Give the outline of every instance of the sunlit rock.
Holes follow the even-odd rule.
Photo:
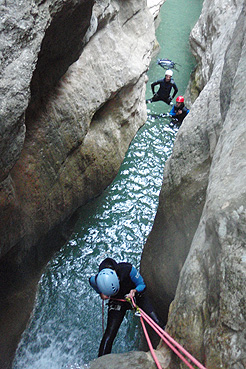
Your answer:
[[[244,113],[241,105],[245,95],[246,78],[245,9],[244,2],[218,1],[212,3],[205,0],[201,17],[191,34],[191,45],[198,61],[198,67],[194,76],[192,92],[196,89],[199,95],[178,132],[172,155],[166,164],[158,211],[152,231],[145,246],[141,266],[143,274],[151,288],[152,299],[167,319],[168,305],[174,298],[170,309],[167,328],[171,334],[208,368],[238,369],[244,368],[246,364],[245,322],[246,270],[245,241],[246,235],[245,220],[246,196],[245,189],[246,167],[246,137]],[[151,263],[155,268],[148,268]]]
[[[146,80],[145,74],[148,69],[155,40],[154,21],[144,1],[129,0],[123,1],[64,0],[60,1],[30,1],[1,2],[1,82],[0,117],[1,121],[0,164],[0,213],[1,217],[0,238],[1,311],[0,330],[0,368],[9,368],[18,341],[28,319],[35,296],[35,287],[44,266],[52,255],[65,241],[70,228],[66,222],[79,207],[103,191],[115,176],[133,137],[146,120],[145,88]]]
[[[166,0],[147,0],[147,5],[150,11],[154,18],[155,18],[159,15],[160,9],[163,4]]]
[[[1,143],[2,180],[0,197],[3,226],[0,230],[2,256],[20,241],[29,248],[44,234],[69,216],[80,206],[93,197],[99,194],[112,180],[116,174],[132,139],[137,131],[146,119],[145,94],[145,73],[148,68],[155,37],[154,32],[153,19],[143,2],[127,1],[120,3],[116,1],[101,1],[96,3],[92,12],[92,2],[67,2],[52,7],[42,4],[38,7],[31,3],[27,5],[24,14],[18,7],[6,8],[6,22],[13,21],[11,17],[14,12],[16,20],[14,36],[10,32],[11,46],[6,64],[1,82],[5,89],[5,95],[1,101],[3,139]],[[23,23],[25,35],[21,36],[18,24],[18,18],[26,18],[30,29],[28,34]],[[18,36],[26,41],[16,46],[15,41]],[[79,60],[68,69],[70,65],[81,53]],[[76,34],[76,25],[79,21],[81,26]],[[37,24],[42,30],[30,27]],[[75,24],[71,27],[72,19]]]

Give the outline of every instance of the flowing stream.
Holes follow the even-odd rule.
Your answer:
[[[33,316],[28,327],[24,333],[17,352],[14,364],[14,369],[47,369],[84,368],[89,361],[96,358],[102,333],[102,313],[101,300],[89,285],[88,278],[97,272],[99,263],[108,255],[119,261],[129,261],[139,268],[142,249],[153,223],[158,205],[158,198],[162,182],[163,170],[166,160],[170,156],[177,130],[169,128],[169,119],[161,117],[160,114],[170,111],[171,107],[162,102],[148,104],[148,118],[146,123],[139,131],[130,146],[118,174],[113,182],[102,195],[82,208],[72,238],[49,263],[39,285],[39,291]],[[161,9],[160,22],[156,33],[160,48],[158,55],[154,57],[148,73],[149,81],[147,85],[146,98],[152,97],[150,83],[163,77],[165,71],[156,62],[158,58],[168,58],[179,64],[174,72],[174,79],[179,89],[178,95],[184,94],[191,73],[196,63],[190,52],[188,40],[190,32],[201,12],[202,0],[167,0]],[[117,335],[113,348],[114,353],[135,350],[139,347],[141,332],[138,319],[129,311]]]

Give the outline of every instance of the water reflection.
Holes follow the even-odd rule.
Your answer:
[[[158,197],[161,185],[163,168],[166,160],[170,154],[176,132],[168,128],[168,121],[164,122],[163,118],[158,124],[149,119],[133,141],[119,172],[111,186],[107,188],[103,195],[82,209],[72,238],[51,262],[41,280],[34,318],[25,334],[18,353],[16,367],[29,368],[56,369],[67,368],[76,362],[81,367],[86,363],[96,357],[102,333],[101,324],[101,301],[88,284],[89,277],[96,272],[98,265],[108,254],[118,260],[128,260],[138,267],[142,248],[151,229],[158,204]],[[140,338],[138,331],[138,319],[129,312],[121,327],[113,348],[113,352],[125,352],[138,347]]]

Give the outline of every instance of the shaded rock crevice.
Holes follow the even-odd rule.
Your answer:
[[[66,54],[68,45],[69,33],[66,34],[66,43],[56,45],[57,58],[59,56],[61,65],[66,69],[78,56],[78,49],[82,50],[81,43],[81,37],[86,31],[90,23],[90,17],[85,18],[82,12],[75,13],[74,10],[83,4],[87,9],[86,16],[90,12],[93,4],[92,0],[82,1],[58,1],[54,3],[48,1],[38,4],[31,0],[27,2],[6,3],[0,7],[1,15],[0,36],[1,46],[1,54],[3,57],[3,63],[1,63],[1,76],[0,89],[1,93],[0,112],[1,132],[2,138],[0,147],[1,161],[2,165],[0,168],[0,180],[5,179],[16,162],[19,158],[25,139],[25,120],[20,118],[24,115],[29,103],[31,95],[31,81],[35,72],[39,57],[41,46],[47,30],[52,24],[53,18],[60,17],[57,15],[70,5],[70,11],[71,19],[80,16],[80,22],[77,22],[77,31],[73,28],[74,33],[73,38],[74,54],[70,49],[70,54]],[[37,95],[42,83],[36,89],[32,88],[32,96]],[[48,74],[48,66],[39,82]],[[75,36],[79,31],[79,36],[76,43]],[[9,145],[9,141],[15,144]],[[60,46],[60,53],[57,52]],[[13,129],[17,126],[17,130]]]
[[[61,3],[59,11],[51,2],[49,8],[49,12],[52,18],[43,38],[40,51],[38,55],[38,59],[30,86],[31,94],[30,102],[26,114],[31,115],[33,110],[35,114],[42,104],[46,103],[49,93],[65,73],[70,65],[74,63],[79,57],[82,51],[83,47],[82,41],[88,29],[89,23],[87,21],[91,19],[92,9],[95,0],[85,0],[81,2],[65,2],[63,6]]]

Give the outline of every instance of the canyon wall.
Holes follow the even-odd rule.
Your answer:
[[[167,330],[209,369],[237,369],[246,368],[246,339],[245,335],[246,321],[246,257],[245,242],[246,192],[245,188],[246,168],[246,133],[244,112],[241,106],[246,90],[246,82],[245,1],[215,1],[205,0],[201,16],[190,36],[192,50],[198,62],[198,66],[190,84],[191,95],[186,97],[192,102],[197,97],[188,116],[184,121],[177,135],[172,154],[165,167],[163,181],[158,210],[152,231],[144,248],[141,267],[144,276],[150,286],[153,300],[162,312],[163,317],[168,318]],[[171,357],[168,368],[181,368],[179,359]],[[168,307],[171,302],[171,306],[168,317]],[[149,268],[152,263],[156,268]]]
[[[185,101],[192,107],[178,132],[171,157],[167,162],[164,171],[162,190],[159,197],[159,206],[152,230],[144,247],[141,264],[141,270],[147,283],[153,301],[157,310],[167,322],[166,330],[208,369],[246,369],[246,363],[246,251],[245,247],[246,231],[246,192],[245,188],[246,168],[246,133],[244,112],[241,106],[245,94],[246,62],[245,21],[246,6],[245,1],[204,0],[202,13],[190,36],[191,47],[197,61],[197,67],[190,82]],[[163,369],[178,369],[188,367],[161,342],[156,353]],[[148,353],[136,353],[136,366],[140,368],[155,368]],[[90,369],[107,367],[102,359],[98,359],[91,363]],[[115,355],[111,355],[107,360],[108,367],[118,368]],[[128,364],[124,365],[124,355],[116,355],[121,368],[126,368]],[[132,353],[129,357],[130,363],[133,359]]]
[[[0,117],[1,121],[0,164],[0,309],[0,368],[7,369],[10,365],[17,343],[30,315],[35,297],[36,287],[43,268],[55,250],[62,246],[71,231],[74,221],[73,214],[81,206],[102,192],[114,179],[131,141],[138,130],[146,121],[145,91],[146,85],[146,76],[155,42],[154,18],[144,1],[128,0],[89,0],[2,1],[0,6],[1,16],[1,62]]]
[[[102,191],[114,178],[132,138],[146,119],[145,94],[146,73],[155,43],[154,17],[148,10],[146,1],[87,0],[25,1],[1,2],[1,37],[0,162],[0,245],[1,316],[0,321],[0,369],[10,368],[15,349],[32,309],[37,284],[43,267],[54,250],[62,245],[72,226],[74,211]],[[242,105],[246,84],[245,5],[243,0],[204,0],[202,15],[190,36],[191,46],[198,63],[185,99],[193,103],[191,110],[178,132],[172,155],[165,167],[158,209],[153,228],[144,248],[141,269],[148,285],[156,308],[167,321],[167,330],[208,368],[239,369],[246,368],[245,337],[245,303],[246,289],[245,221],[246,135]],[[127,367],[134,362],[136,368],[155,368],[149,353],[132,353],[125,355],[112,355],[98,359],[90,364],[91,369]],[[163,368],[181,368],[180,362],[160,343],[157,353]],[[156,15],[156,0],[147,2]]]
[[[114,178],[130,142],[139,128],[146,121],[146,111],[144,103],[145,85],[145,73],[148,67],[155,38],[154,33],[153,19],[144,2],[126,1],[98,1],[92,10],[93,2],[77,1],[55,2],[56,7],[48,2],[42,2],[38,5],[31,2],[24,7],[4,10],[6,19],[4,26],[9,22],[13,22],[14,34],[3,34],[3,40],[10,43],[3,51],[6,55],[6,66],[2,65],[1,129],[3,138],[1,142],[1,227],[0,232],[1,244],[0,255],[3,256],[21,241],[26,249],[38,241],[40,237],[69,216],[80,206],[101,192]],[[22,19],[25,34],[18,34]],[[25,43],[16,43],[16,38],[25,39]],[[35,45],[27,42],[35,39]]]

